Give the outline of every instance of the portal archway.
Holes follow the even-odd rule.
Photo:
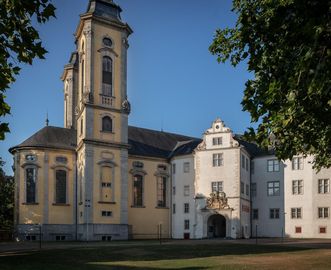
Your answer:
[[[226,220],[224,216],[219,214],[214,214],[209,217],[207,222],[208,232],[208,238],[215,238],[222,237],[226,237]]]

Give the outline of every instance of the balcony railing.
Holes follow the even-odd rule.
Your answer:
[[[100,94],[100,103],[102,106],[109,107],[114,107],[115,105],[115,97],[110,96],[106,95]]]

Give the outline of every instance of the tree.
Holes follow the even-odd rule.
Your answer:
[[[4,163],[0,157],[0,213],[0,228],[3,229],[9,229],[13,227],[14,211],[14,178],[11,176],[6,176],[4,171],[3,171],[2,167]]]
[[[210,48],[211,53],[217,56],[218,62],[230,61],[233,66],[244,61],[248,66],[248,70],[254,74],[254,78],[246,82],[242,104],[244,110],[250,113],[252,123],[257,123],[257,129],[250,128],[245,134],[246,138],[253,140],[263,147],[270,145],[270,138],[275,138],[274,143],[276,154],[279,159],[291,159],[295,154],[315,155],[314,168],[331,167],[331,37],[331,2],[326,0],[233,0],[233,11],[237,13],[238,17],[235,27],[217,30]]]
[[[39,23],[44,23],[52,17],[55,17],[55,7],[49,3],[49,0],[23,0],[19,1],[7,0],[0,0],[0,86],[0,118],[10,113],[10,107],[5,101],[5,92],[15,80],[15,76],[19,74],[20,69],[19,64],[24,63],[31,65],[34,58],[44,59],[44,55],[48,52],[43,47],[37,30],[32,26],[32,21],[35,20]],[[9,132],[8,123],[4,123],[0,121],[0,140],[4,140],[6,132]]]

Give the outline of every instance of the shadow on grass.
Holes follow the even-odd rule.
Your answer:
[[[231,255],[250,255],[252,256],[261,254],[280,253],[286,253],[305,250],[309,248],[303,248],[287,246],[246,245],[238,244],[222,244],[218,245],[212,244],[197,244],[187,245],[148,245],[126,246],[112,246],[81,248],[77,248],[62,250],[46,250],[30,252],[25,252],[22,254],[13,255],[6,257],[0,257],[1,270],[16,269],[14,270],[28,269],[39,270],[37,269],[57,270],[68,269],[73,270],[77,269],[84,270],[101,269],[99,270],[114,269],[197,269],[206,269],[209,267],[201,264],[198,268],[194,263],[194,259],[202,259],[212,257],[219,257]],[[188,260],[193,259],[193,261]]]

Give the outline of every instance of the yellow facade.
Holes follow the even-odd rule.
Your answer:
[[[20,201],[18,205],[18,223],[23,224],[42,224],[46,223],[55,224],[59,223],[64,224],[73,224],[75,216],[74,213],[74,186],[75,154],[70,151],[52,150],[27,150],[19,153],[18,157],[21,166],[17,166],[17,174],[21,176],[17,190],[19,194]],[[66,185],[66,203],[62,204],[57,204],[55,201],[55,174],[56,170],[63,170],[67,172]],[[36,201],[33,203],[26,203],[26,184],[25,177],[27,168],[36,168]],[[67,158],[67,163],[63,164],[56,161],[56,157]],[[36,161],[27,161],[25,157],[31,155],[36,157]]]
[[[133,157],[129,157],[129,166],[130,172],[129,176],[128,195],[129,207],[128,211],[129,215],[129,223],[132,227],[131,233],[133,238],[137,239],[142,238],[158,238],[161,230],[162,237],[169,238],[170,237],[170,212],[169,208],[171,204],[170,197],[170,178],[168,178],[167,196],[166,207],[157,207],[157,188],[158,168],[159,165],[165,165],[169,167],[166,160],[140,157]],[[135,174],[133,165],[131,164],[138,161],[144,164],[143,189],[143,207],[138,207],[134,206],[133,199],[133,178]]]

